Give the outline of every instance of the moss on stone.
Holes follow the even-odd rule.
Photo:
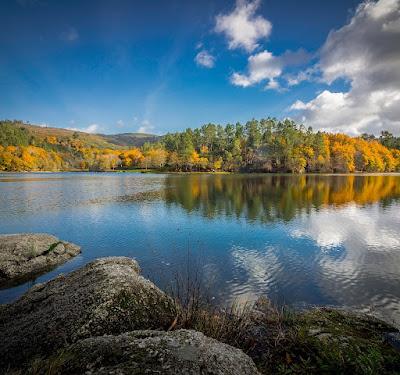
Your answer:
[[[59,242],[56,242],[50,245],[48,249],[42,253],[42,255],[46,255],[56,248],[59,244],[63,244],[63,242],[61,241],[57,241]]]
[[[290,318],[282,321],[279,329],[269,327],[274,331],[277,345],[271,345],[271,336],[265,343],[264,349],[270,354],[266,356],[256,352],[251,355],[262,372],[266,373],[289,374],[400,374],[400,353],[382,340],[384,333],[391,332],[395,329],[387,324],[374,318],[363,315],[359,315],[344,311],[323,308],[300,313],[294,313]]]

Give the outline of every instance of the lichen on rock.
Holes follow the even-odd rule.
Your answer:
[[[12,363],[28,362],[32,357],[50,355],[60,348],[84,338],[107,334],[115,334],[138,329],[167,329],[176,316],[176,309],[174,301],[152,283],[139,274],[140,268],[134,259],[123,257],[111,257],[97,260],[65,276],[60,276],[46,283],[36,285],[14,303],[3,306],[0,313],[0,368],[5,367]]]
[[[63,354],[66,359],[58,371],[65,374],[93,373],[101,375],[109,375],[117,373],[121,375],[148,374],[157,374],[172,375],[179,374],[198,375],[202,374],[247,375],[254,375],[258,374],[255,364],[250,358],[240,350],[207,337],[199,332],[188,330],[179,330],[170,332],[154,331],[148,331],[144,330],[125,333],[117,336],[106,336],[89,338],[78,342],[69,347]]]

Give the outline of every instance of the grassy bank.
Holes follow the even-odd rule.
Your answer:
[[[265,298],[260,298],[254,306],[234,307],[227,309],[215,309],[203,306],[197,301],[193,301],[183,309],[180,318],[172,328],[194,329],[202,332],[206,335],[241,349],[253,359],[260,372],[264,374],[394,374],[400,373],[400,353],[384,341],[385,334],[396,330],[386,323],[367,316],[329,308],[320,308],[298,313],[285,308],[278,308]]]
[[[212,304],[207,289],[203,286],[197,270],[188,269],[178,276],[177,274],[169,292],[177,302],[180,314],[170,328],[175,329],[183,328],[196,330],[227,344],[241,349],[251,357],[262,374],[400,374],[400,351],[388,343],[389,333],[398,332],[396,328],[374,317],[334,308],[316,308],[303,311],[294,310],[286,306],[277,306],[265,297],[260,297],[255,303],[233,304],[225,309]]]

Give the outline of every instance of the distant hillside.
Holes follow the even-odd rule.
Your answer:
[[[81,170],[106,170],[118,168],[133,168],[143,162],[146,168],[150,166],[150,161],[160,165],[160,155],[164,157],[165,151],[149,151],[155,148],[160,149],[161,137],[149,134],[133,133],[115,134],[117,135],[91,134],[79,131],[50,127],[43,127],[24,123],[20,121],[11,121],[5,120],[0,122],[0,171],[34,171]],[[148,151],[148,158],[142,154],[142,148]]]
[[[9,124],[27,130],[30,136],[34,137],[39,143],[45,142],[47,137],[55,137],[58,139],[66,139],[71,138],[78,139],[87,147],[103,148],[118,149],[128,147],[141,147],[144,143],[149,142],[153,143],[158,141],[160,137],[152,134],[134,133],[127,133],[111,135],[101,134],[93,134],[61,128],[45,127],[18,122],[6,122]]]
[[[119,134],[109,135],[97,134],[96,136],[100,137],[109,143],[116,145],[120,147],[141,147],[144,143],[148,142],[153,143],[159,141],[161,137],[156,135],[139,133],[123,133]]]

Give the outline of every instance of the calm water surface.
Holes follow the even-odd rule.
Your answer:
[[[344,306],[372,312],[400,326],[400,176],[289,176],[267,175],[177,175],[118,173],[111,174],[62,173],[58,174],[0,174],[0,233],[33,232],[47,232],[82,246],[82,255],[29,283],[0,291],[0,303],[12,301],[37,282],[41,282],[70,271],[98,257],[121,255],[135,257],[140,263],[144,274],[166,290],[177,274],[196,271],[212,297],[220,303],[250,300],[264,294],[276,302],[300,306],[311,304]]]

